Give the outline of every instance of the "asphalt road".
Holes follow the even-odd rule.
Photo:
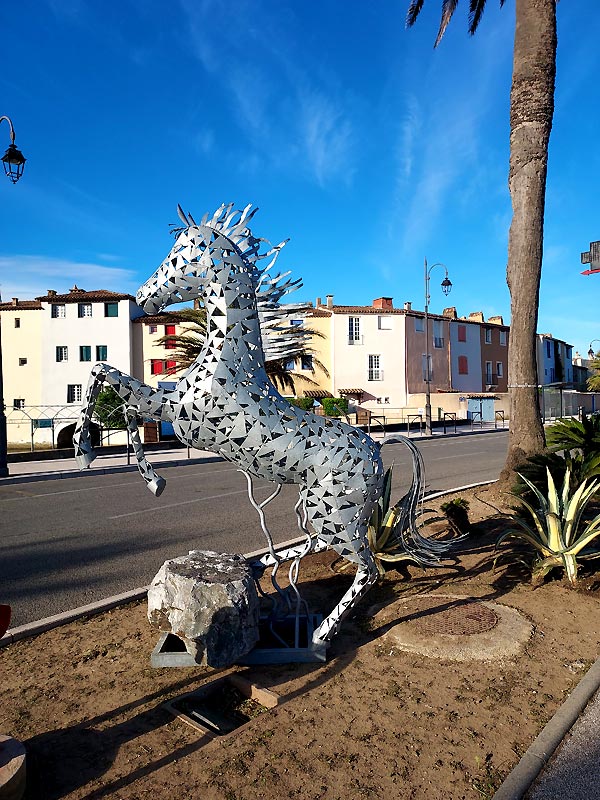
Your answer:
[[[0,486],[0,602],[13,606],[13,627],[147,584],[165,560],[195,548],[244,553],[266,545],[256,514],[247,500],[245,478],[225,461],[160,469],[169,484],[159,499],[150,495],[138,473],[118,473]],[[508,434],[501,432],[418,441],[425,460],[428,491],[444,490],[496,478],[504,464]],[[298,536],[293,508],[298,489],[288,485],[267,508],[267,519],[276,543]],[[385,464],[395,462],[393,500],[408,486],[412,474],[405,446],[398,444],[384,447]],[[271,486],[257,481],[256,496],[260,499],[268,496]]]

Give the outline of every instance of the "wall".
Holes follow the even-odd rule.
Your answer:
[[[463,320],[449,321],[450,351],[451,375],[451,384],[452,388],[462,392],[481,392],[482,388],[481,371],[481,349],[480,326]],[[468,374],[460,374],[459,365],[460,356],[467,358]],[[466,341],[459,341],[459,329],[461,325],[465,330]]]

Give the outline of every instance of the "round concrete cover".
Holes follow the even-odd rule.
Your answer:
[[[377,625],[385,628],[383,635],[387,642],[399,650],[418,653],[429,657],[457,661],[480,660],[495,660],[517,656],[531,635],[533,628],[530,622],[515,608],[484,600],[453,595],[431,594],[405,597],[378,611],[373,617]]]

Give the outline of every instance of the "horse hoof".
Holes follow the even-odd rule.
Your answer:
[[[150,491],[157,497],[161,495],[166,485],[166,480],[158,475],[156,478],[152,480],[147,484]]]
[[[82,470],[86,469],[92,463],[96,456],[95,452],[93,451],[87,453],[82,453],[75,456],[75,460],[78,468]]]

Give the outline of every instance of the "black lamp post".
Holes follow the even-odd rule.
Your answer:
[[[429,318],[428,314],[429,310],[430,292],[429,294],[430,274],[434,267],[440,266],[444,268],[445,272],[445,277],[441,284],[442,291],[447,296],[451,290],[452,284],[448,277],[448,271],[445,265],[439,262],[434,264],[428,268],[427,259],[424,259],[424,266],[425,288],[425,330],[426,352],[425,357],[426,361],[425,365],[426,385],[425,422],[426,436],[432,436],[432,430],[430,389],[431,375],[429,361],[430,356],[429,351]]]
[[[5,173],[15,185],[23,173],[24,165],[26,160],[20,150],[15,146],[15,137],[14,128],[11,119],[6,116],[0,116],[0,123],[5,120],[9,124],[10,131],[11,143],[2,158]],[[3,370],[1,340],[1,327],[0,329],[0,477],[7,477],[9,473],[7,459],[7,437],[6,418],[4,401],[3,380]]]
[[[592,346],[594,342],[599,342],[600,340],[600,339],[595,339],[590,342],[590,344],[588,352],[588,356],[590,360],[594,359],[596,354]]]

